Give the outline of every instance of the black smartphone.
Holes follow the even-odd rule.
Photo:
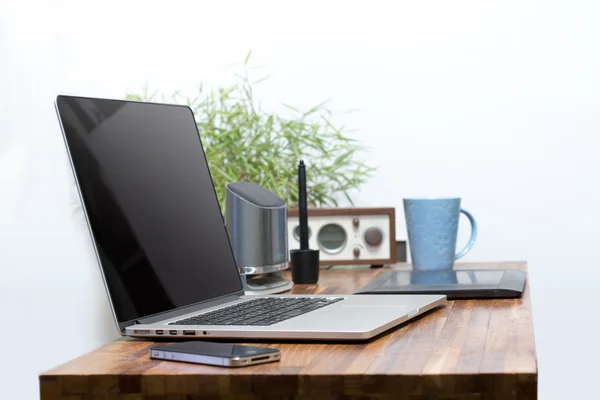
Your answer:
[[[278,349],[229,344],[216,342],[194,341],[178,343],[151,347],[150,352],[150,358],[164,360],[229,367],[240,367],[264,363],[280,361],[280,352]]]

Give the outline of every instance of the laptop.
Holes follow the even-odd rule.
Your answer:
[[[447,296],[438,294],[420,295],[245,295],[193,113],[189,106],[59,95],[54,103],[92,241],[117,327],[121,335],[141,338],[236,339],[364,340],[369,339],[420,314],[445,304]]]

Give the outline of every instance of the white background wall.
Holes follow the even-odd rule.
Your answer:
[[[594,371],[598,353],[595,314],[599,304],[596,294],[600,279],[597,252],[600,229],[598,174],[600,83],[599,4],[593,2],[453,1],[385,2],[311,1],[293,2],[238,1],[184,2],[113,1],[89,2],[3,0],[0,4],[0,284],[3,355],[0,366],[6,398],[37,398],[37,374],[117,337],[83,220],[73,207],[73,189],[52,101],[58,92],[121,98],[128,89],[137,90],[147,78],[153,86],[170,90],[193,88],[201,81],[217,84],[231,82],[232,64],[241,62],[249,48],[271,79],[261,85],[258,95],[268,107],[283,101],[306,108],[329,97],[334,110],[357,109],[338,118],[370,146],[369,160],[380,169],[356,199],[363,206],[395,206],[402,217],[402,196],[455,194],[463,197],[463,206],[474,213],[481,227],[478,243],[464,261],[529,260],[542,399],[580,398],[595,390]],[[403,218],[398,219],[398,237],[405,237]],[[466,240],[467,228],[463,228],[460,240]]]

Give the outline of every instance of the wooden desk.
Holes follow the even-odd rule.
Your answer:
[[[151,341],[121,339],[42,374],[40,378],[41,400],[166,399],[170,400],[229,399],[387,399],[411,400],[440,399],[537,399],[537,363],[528,287],[522,299],[512,300],[454,301],[439,309],[403,325],[369,342],[360,344],[324,344],[278,343],[261,345],[281,348],[282,362],[234,369],[149,360]],[[294,293],[352,293],[382,270],[357,269],[322,271],[319,286],[295,286]],[[484,267],[517,268],[526,269],[525,263],[484,264]],[[457,264],[457,268],[483,267],[483,264]]]

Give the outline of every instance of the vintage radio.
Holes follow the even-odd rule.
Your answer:
[[[395,208],[308,208],[309,248],[319,249],[320,266],[345,265],[356,265],[369,264],[373,266],[396,263],[395,217]],[[288,236],[289,248],[297,248],[299,243],[298,209],[288,209]]]

